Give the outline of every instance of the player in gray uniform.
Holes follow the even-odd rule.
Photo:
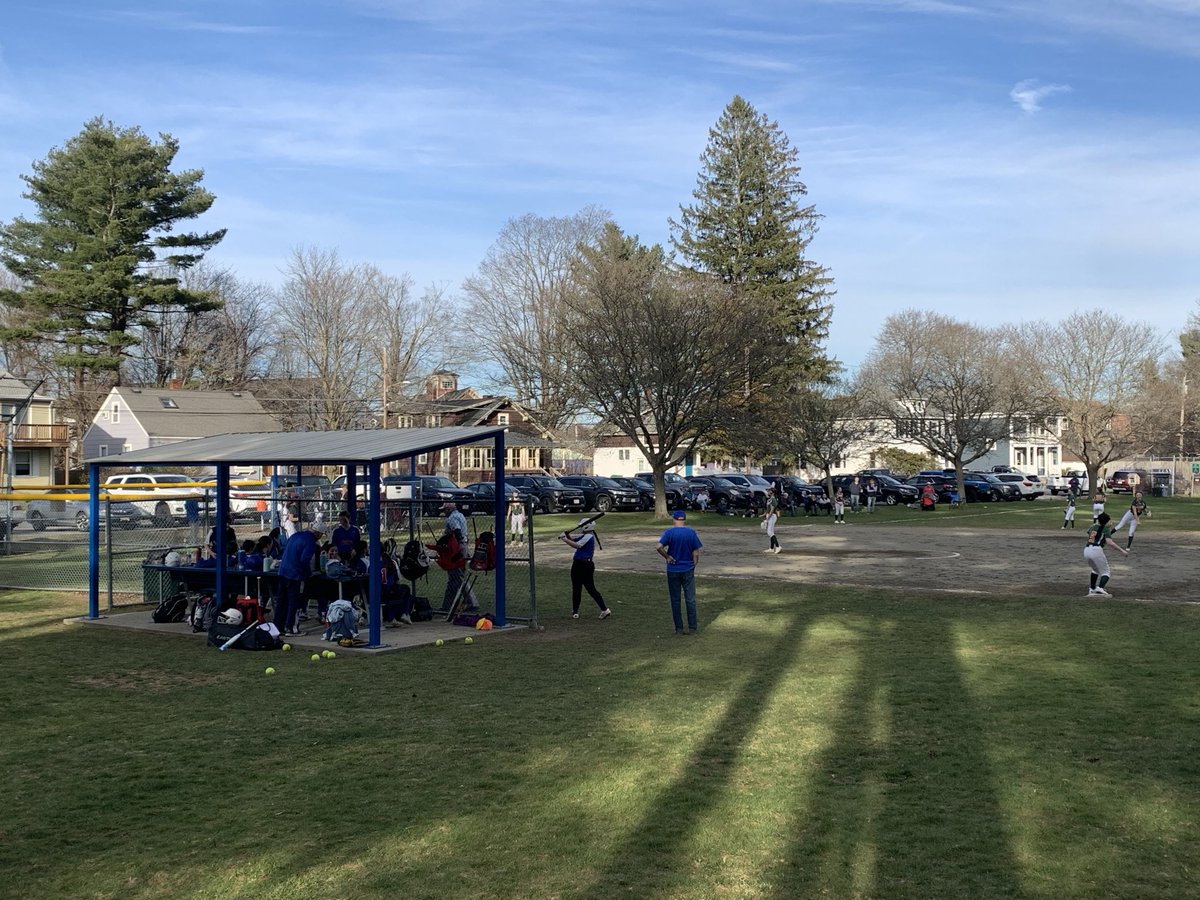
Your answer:
[[[1122,517],[1113,532],[1114,536],[1128,525],[1128,535],[1126,549],[1131,549],[1135,533],[1142,518],[1151,518],[1151,513],[1145,502],[1141,491],[1137,491],[1129,508]]]
[[[1100,513],[1096,522],[1089,528],[1083,555],[1091,570],[1090,579],[1090,588],[1087,596],[1111,596],[1105,588],[1110,578],[1110,571],[1104,548],[1108,539],[1114,533],[1108,526],[1111,520],[1107,513]],[[1128,551],[1114,543],[1114,547],[1124,554],[1128,555]]]

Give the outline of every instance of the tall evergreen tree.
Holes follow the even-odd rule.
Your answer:
[[[122,361],[138,341],[139,329],[154,329],[156,316],[167,310],[203,311],[221,306],[211,294],[184,288],[177,277],[224,237],[224,229],[206,233],[173,233],[178,222],[198,217],[211,207],[215,196],[199,186],[204,172],[192,169],[174,174],[170,169],[180,145],[165,133],[156,144],[137,128],[121,129],[99,117],[86,123],[83,131],[33,165],[33,175],[22,176],[29,190],[23,195],[37,207],[36,221],[18,217],[0,229],[0,261],[22,281],[22,289],[0,291],[0,301],[21,313],[22,325],[4,329],[3,337],[15,340],[38,338],[58,346],[56,361],[70,372],[79,414],[105,389],[120,382]]]
[[[819,217],[813,206],[803,204],[808,190],[801,180],[797,153],[779,127],[740,96],[735,96],[710,132],[691,205],[681,207],[680,221],[672,221],[672,245],[688,266],[731,283],[772,312],[776,337],[787,345],[791,381],[828,377],[831,370],[823,350],[831,315],[832,278],[826,270],[806,257],[809,244],[816,232]]]

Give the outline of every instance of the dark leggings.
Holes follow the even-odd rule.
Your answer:
[[[594,579],[595,566],[593,561],[588,559],[574,559],[572,565],[571,572],[573,613],[578,613],[581,602],[582,592],[585,588],[603,612],[607,608],[604,599],[595,586]]]

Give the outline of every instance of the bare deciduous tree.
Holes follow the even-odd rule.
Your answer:
[[[1044,323],[1033,323],[1020,327],[1021,345],[1028,351],[1023,359],[1012,359],[1013,367],[1038,372],[1057,411],[1067,420],[1061,438],[1062,446],[1077,456],[1086,467],[1090,484],[1097,485],[1101,468],[1107,463],[1149,446],[1143,411],[1137,402],[1144,389],[1148,368],[1156,365],[1161,353],[1161,343],[1148,337],[1152,329],[1100,310],[1073,314],[1053,328]]]
[[[862,414],[863,404],[854,387],[844,382],[836,381],[828,383],[818,383],[790,394],[784,402],[783,410],[787,423],[780,437],[781,443],[807,467],[810,463],[822,471],[828,496],[833,498],[832,471],[846,456],[848,451],[863,441],[869,433],[871,423]]]
[[[859,373],[859,384],[873,415],[890,422],[895,435],[911,441],[954,464],[960,496],[964,496],[963,467],[990,452],[997,442],[1010,435],[1014,417],[1027,417],[1038,411],[1037,393],[1025,370],[1012,364],[1012,346],[1006,331],[988,330],[930,311],[908,310],[889,317]]]
[[[580,398],[571,346],[564,338],[565,295],[570,291],[573,267],[580,256],[580,247],[594,245],[610,216],[605,210],[589,207],[572,216],[547,218],[529,214],[508,221],[476,272],[462,284],[468,301],[468,311],[459,327],[468,335],[478,356],[498,369],[505,385],[514,392],[518,400],[536,407],[540,421],[553,428],[565,423],[576,413]]]
[[[288,411],[291,424],[319,430],[331,430],[360,427],[369,420],[371,390],[374,384],[373,370],[378,364],[372,352],[373,306],[360,271],[343,263],[336,251],[308,248],[293,251],[277,306],[278,345],[271,365],[272,376],[294,380],[302,379],[309,387],[302,394],[305,402]]]
[[[609,223],[597,247],[586,250],[576,269],[577,289],[564,298],[571,314],[564,321],[564,334],[579,362],[572,375],[585,392],[586,407],[629,437],[648,462],[654,474],[657,517],[667,516],[663,476],[669,467],[678,463],[723,419],[731,403],[737,403],[748,369],[728,362],[741,357],[765,323],[767,314],[760,305],[741,302],[735,288],[711,277],[671,270],[660,247],[647,248]],[[767,355],[750,354],[750,376],[759,377],[759,366],[769,367],[776,362]]]

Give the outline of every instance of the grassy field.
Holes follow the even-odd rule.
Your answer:
[[[0,596],[1,721],[0,896],[30,898],[747,897],[1196,897],[1195,836],[1200,829],[1200,674],[1194,665],[1198,607],[1030,598],[988,601],[700,579],[701,635],[675,637],[660,576],[604,575],[600,584],[616,614],[607,621],[567,619],[565,572],[544,570],[538,579],[547,628],[374,658],[313,663],[298,654],[217,653],[193,640],[63,625],[62,616],[79,613],[79,599],[12,592]],[[1037,503],[999,506],[1008,517],[1041,514]]]

